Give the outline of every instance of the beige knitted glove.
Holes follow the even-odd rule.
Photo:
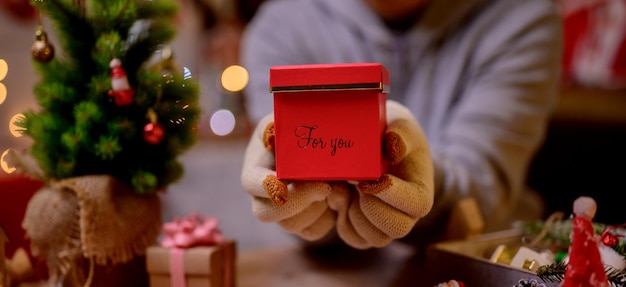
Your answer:
[[[387,101],[387,118],[388,126],[384,136],[385,155],[389,165],[387,172],[375,181],[363,181],[353,185],[345,181],[322,182],[318,181],[294,181],[288,184],[276,178],[273,148],[273,115],[268,115],[257,125],[246,151],[241,179],[243,187],[253,197],[253,213],[263,222],[276,222],[286,230],[308,240],[321,239],[336,223],[338,235],[348,244],[359,249],[385,246],[394,239],[403,237],[412,229],[418,219],[426,215],[432,207],[434,192],[434,173],[426,139],[415,119],[407,109],[396,102]]]
[[[387,119],[388,125],[384,135],[384,153],[389,165],[387,172],[375,181],[362,181],[355,185],[344,183],[336,183],[332,185],[332,192],[327,201],[331,209],[336,211],[338,215],[337,224],[337,231],[339,235],[347,244],[360,249],[385,246],[395,239],[406,236],[411,230],[418,220],[428,214],[432,207],[434,196],[434,171],[426,138],[417,122],[408,109],[396,102],[387,101]]]
[[[252,196],[252,209],[255,216],[264,222],[277,222],[282,228],[307,240],[315,240],[322,237],[331,230],[335,223],[336,214],[327,207],[326,198],[330,195],[331,187],[327,182],[319,181],[293,181],[289,183],[280,180],[276,177],[275,166],[275,160],[273,150],[273,115],[270,114],[260,121],[253,133],[245,153],[244,161],[241,179],[243,188]]]

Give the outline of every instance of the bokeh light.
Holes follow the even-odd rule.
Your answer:
[[[222,72],[221,79],[221,83],[225,90],[232,92],[236,92],[240,91],[244,89],[248,83],[249,75],[247,70],[241,66],[233,65],[228,67]]]
[[[1,105],[5,102],[7,95],[7,91],[6,86],[2,83],[0,83],[0,105]]]
[[[4,79],[8,73],[8,66],[7,62],[3,59],[0,59],[0,81],[4,80]]]
[[[183,78],[184,80],[191,79],[192,77],[192,75],[190,69],[186,67],[183,67]]]
[[[4,80],[4,79],[8,73],[8,65],[6,61],[4,59],[0,59],[0,81]],[[7,97],[7,90],[6,86],[2,83],[0,83],[0,105],[2,105],[5,101]]]
[[[11,149],[8,149],[4,151],[0,157],[0,166],[3,171],[9,174],[13,173],[16,169],[15,167],[9,167],[9,166],[5,159],[8,154],[10,150]]]
[[[210,123],[211,130],[217,135],[222,136],[228,135],[233,131],[235,126],[236,120],[232,112],[228,110],[218,110],[211,116]]]
[[[9,130],[12,135],[17,138],[22,136],[23,132],[25,129],[16,125],[16,122],[19,122],[26,118],[23,114],[16,114],[10,119],[9,124]]]

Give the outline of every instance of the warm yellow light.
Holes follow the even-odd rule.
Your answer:
[[[8,66],[7,62],[3,59],[0,59],[0,81],[2,81],[6,76],[8,72]]]
[[[244,68],[240,66],[236,65],[232,65],[223,71],[221,77],[221,82],[223,87],[227,90],[232,92],[236,92],[240,91],[244,89],[248,83],[249,78],[248,71]]]
[[[25,116],[22,114],[16,114],[10,119],[9,124],[9,130],[12,135],[17,138],[22,136],[23,131],[25,131],[25,129],[16,125],[16,122],[19,122],[25,119]]]
[[[9,167],[7,162],[6,162],[5,158],[8,154],[10,150],[11,149],[8,149],[4,151],[0,157],[0,166],[2,169],[4,171],[9,174],[13,173],[16,169],[15,167]]]
[[[0,105],[1,105],[5,102],[7,94],[7,90],[5,85],[2,83],[0,83]]]

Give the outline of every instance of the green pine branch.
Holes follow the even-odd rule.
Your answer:
[[[534,246],[535,248],[544,249],[549,249],[555,252],[558,251],[567,251],[571,243],[571,233],[573,228],[572,219],[564,219],[555,221],[546,226],[546,221],[541,220],[533,221],[521,221],[516,223],[516,227],[522,231],[525,242],[530,242],[538,238],[538,246]],[[609,225],[593,222],[592,225],[596,234],[601,234]]]
[[[63,65],[67,71],[73,75],[67,77],[66,83],[70,84],[78,85],[88,79],[87,77],[93,72],[94,66],[91,60],[91,48],[95,42],[95,34],[93,30],[93,26],[82,16],[82,9],[72,1],[56,0],[35,0],[32,3],[40,12],[48,17],[54,25],[54,30],[61,33],[55,33],[62,47],[62,52],[66,55],[61,62],[56,65],[48,65],[36,63],[36,67],[42,75],[42,79],[55,78],[54,73],[59,72],[56,66]],[[59,61],[58,56],[52,61]]]
[[[539,267],[536,272],[537,276],[545,282],[553,282],[558,283],[563,281],[565,277],[565,273],[567,268],[567,264],[562,262],[554,263],[553,264],[545,265]],[[604,268],[606,273],[608,282],[609,282],[610,286],[618,287],[619,286],[626,286],[626,272],[607,265],[606,264]]]

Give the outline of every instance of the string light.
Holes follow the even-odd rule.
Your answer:
[[[190,69],[186,67],[183,67],[183,71],[184,71],[183,75],[183,79],[185,80],[193,78],[192,77],[192,75]]]
[[[8,174],[14,173],[13,172],[17,169],[14,167],[9,167],[8,164],[5,159],[8,154],[10,150],[11,149],[8,149],[4,151],[0,157],[0,166],[2,169],[2,170]]]
[[[9,124],[9,130],[12,135],[17,138],[22,136],[23,132],[25,129],[21,127],[17,126],[17,124],[16,123],[21,121],[25,119],[25,116],[22,114],[16,114],[10,119]]]
[[[7,62],[3,59],[0,59],[0,81],[1,81],[5,78],[8,73],[8,66]]]
[[[0,81],[4,80],[4,79],[8,73],[8,66],[7,62],[3,59],[0,59]],[[0,105],[4,103],[6,99],[7,95],[7,90],[5,85],[4,84],[0,82]]]
[[[5,102],[7,95],[7,91],[6,86],[2,83],[0,83],[0,105],[1,105]]]
[[[247,70],[241,66],[237,65],[233,65],[228,67],[222,72],[221,79],[221,83],[225,90],[232,92],[238,92],[242,90],[248,85],[249,75]]]

